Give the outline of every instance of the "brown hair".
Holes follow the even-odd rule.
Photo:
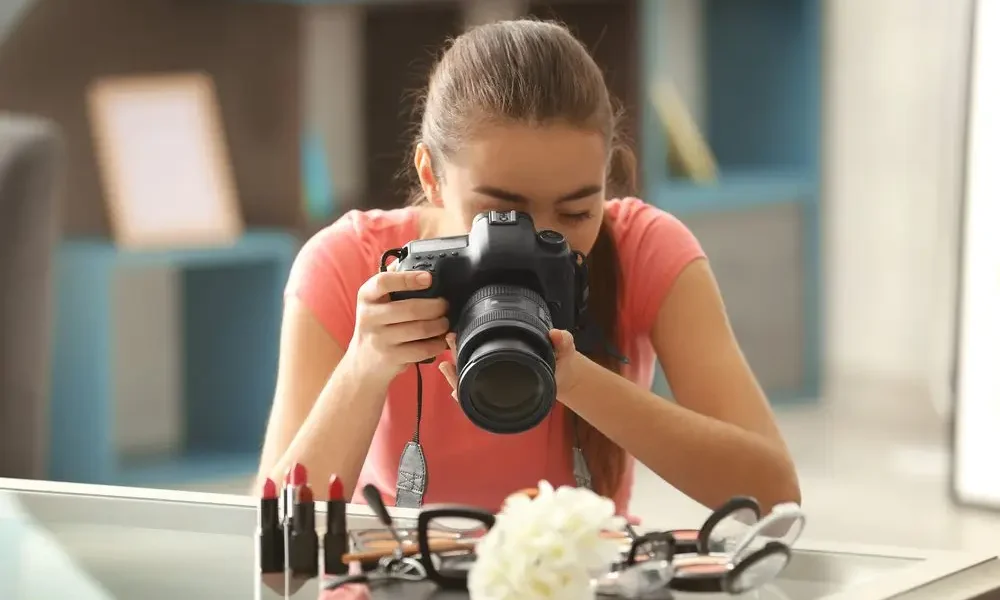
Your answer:
[[[549,22],[524,19],[493,23],[475,27],[453,40],[431,73],[416,143],[427,145],[436,174],[441,177],[441,161],[459,151],[464,141],[484,124],[523,123],[538,125],[561,123],[602,134],[609,150],[608,193],[614,197],[635,194],[635,157],[627,145],[621,142],[619,129],[620,113],[615,110],[601,71],[584,46],[563,26]],[[620,270],[616,248],[606,218],[588,259],[591,279],[589,312],[609,342],[618,345],[618,305]],[[591,472],[595,492],[613,498],[622,482],[625,463],[625,451],[581,418],[566,418],[570,443],[577,436]],[[619,362],[602,349],[590,357],[606,368],[619,372]],[[412,203],[425,202],[418,185]]]

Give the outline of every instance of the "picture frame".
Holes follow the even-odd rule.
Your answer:
[[[234,244],[243,235],[244,225],[214,82],[206,73],[181,73],[102,77],[92,82],[87,91],[87,105],[97,162],[113,237],[119,247],[134,249],[222,246]]]
[[[689,179],[695,183],[704,184],[715,182],[718,177],[718,167],[716,159],[704,136],[676,86],[671,81],[657,81],[651,88],[651,100],[655,111],[660,121],[669,148],[668,167],[674,176]]]

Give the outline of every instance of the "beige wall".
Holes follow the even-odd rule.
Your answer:
[[[825,169],[827,348],[830,372],[834,377],[872,379],[902,383],[917,395],[931,398],[940,412],[946,410],[951,353],[957,259],[959,202],[962,182],[969,9],[970,0],[827,0],[826,7]]]

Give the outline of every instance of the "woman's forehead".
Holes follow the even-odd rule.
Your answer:
[[[453,160],[459,186],[468,189],[483,187],[502,190],[530,198],[545,198],[558,199],[589,186],[600,185],[605,174],[607,151],[601,134],[562,126],[531,127],[514,125],[493,127],[484,130],[466,145],[461,148]]]

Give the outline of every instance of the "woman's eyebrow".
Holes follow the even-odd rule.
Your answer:
[[[474,189],[475,192],[501,200],[515,203],[524,204],[528,202],[528,198],[520,194],[492,186],[476,186]],[[557,201],[558,203],[571,201],[589,197],[601,192],[603,186],[594,184],[590,184],[581,187],[574,191],[560,197]]]

